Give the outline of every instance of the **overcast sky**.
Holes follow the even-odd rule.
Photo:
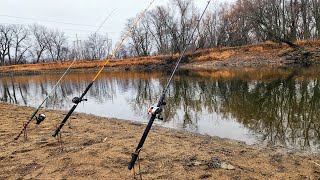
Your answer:
[[[100,30],[99,33],[107,33],[114,40],[118,41],[127,19],[133,17],[142,11],[150,4],[151,0],[1,0],[0,13],[0,24],[31,24],[35,23],[44,25],[48,27],[55,28],[65,32],[69,40],[74,40],[77,33],[79,39],[85,39],[88,34],[95,32],[106,17],[114,10],[111,16]],[[158,5],[165,5],[172,0],[156,0],[151,9]],[[199,7],[203,9],[208,0],[194,0],[195,4]],[[68,24],[49,22],[45,21],[64,22]],[[230,2],[235,0],[218,0],[221,2],[225,1]],[[213,6],[216,3],[212,3]]]

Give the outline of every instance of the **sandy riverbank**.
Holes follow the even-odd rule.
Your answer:
[[[127,168],[130,157],[146,125],[136,124],[123,120],[111,119],[77,113],[72,118],[71,125],[63,128],[64,151],[60,152],[59,144],[51,135],[52,131],[57,123],[62,119],[64,112],[50,110],[46,112],[47,118],[45,122],[37,127],[32,123],[29,130],[29,139],[24,142],[23,137],[17,141],[9,143],[21,128],[23,121],[32,114],[33,108],[12,105],[0,103],[1,118],[0,129],[0,179],[125,179],[132,179],[133,175]],[[141,153],[142,160],[141,165],[144,179],[278,179],[320,179],[320,156],[316,154],[311,154],[287,150],[282,148],[251,146],[236,141],[206,136],[154,126]],[[217,161],[230,166],[219,168]]]

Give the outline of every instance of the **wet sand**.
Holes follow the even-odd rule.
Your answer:
[[[31,122],[28,132],[28,141],[22,137],[17,141],[11,142],[21,128],[23,123],[33,112],[34,108],[25,107],[0,103],[1,118],[0,129],[0,179],[133,179],[133,174],[126,167],[146,125],[121,120],[105,118],[75,112],[71,119],[71,124],[64,127],[62,135],[63,147],[62,152],[57,140],[50,135],[56,125],[64,116],[66,112],[49,110],[45,111],[47,118],[42,124],[36,127],[35,122]],[[141,159],[141,170],[143,179],[320,179],[320,158],[319,154],[304,153],[277,147],[263,147],[256,145],[251,146],[241,142],[202,135],[154,126],[151,131],[140,155]]]

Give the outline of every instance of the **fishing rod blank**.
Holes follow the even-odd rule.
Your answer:
[[[141,138],[134,154],[133,155],[131,160],[129,164],[128,165],[128,169],[130,170],[133,168],[136,161],[142,148],[144,143],[151,128],[153,123],[156,118],[161,119],[160,114],[162,111],[162,106],[167,104],[164,101],[166,94],[169,88],[169,86],[178,67],[187,49],[188,45],[190,45],[193,38],[195,32],[199,25],[201,20],[205,13],[211,1],[212,0],[209,0],[200,18],[197,23],[197,25],[194,30],[190,37],[190,38],[183,51],[173,70],[167,83],[157,104],[157,106],[154,106],[150,107],[148,112],[152,115],[151,116],[146,128]]]
[[[148,6],[141,14],[136,20],[131,27],[127,32],[120,43],[118,45],[112,53],[111,57],[107,59],[107,60],[101,68],[93,79],[91,83],[87,86],[85,90],[80,97],[75,97],[71,100],[74,104],[73,106],[62,121],[56,129],[55,129],[53,134],[51,135],[54,137],[56,137],[62,128],[74,111],[78,105],[80,103],[83,101],[87,101],[87,99],[83,99],[84,97],[92,86],[93,84],[102,72],[111,59],[120,48],[124,42],[125,40],[129,35],[138,23],[145,13],[153,3],[156,0],[153,0]]]

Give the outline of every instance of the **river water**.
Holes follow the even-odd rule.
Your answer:
[[[284,69],[267,68],[263,69],[251,69],[204,71],[193,72],[189,71],[180,71],[175,77],[166,96],[166,105],[162,113],[164,120],[155,120],[158,125],[226,138],[244,141],[249,144],[262,144],[274,145],[314,152],[320,152],[320,72],[320,68],[298,69]],[[128,72],[104,72],[95,83],[86,96],[89,100],[80,104],[75,112],[82,112],[106,117],[110,117],[146,123],[149,117],[147,111],[149,107],[156,104],[166,83],[168,76],[167,72],[155,73]],[[31,76],[13,76],[0,78],[0,101],[27,106],[37,107],[50,91],[62,74],[46,74]],[[71,98],[81,95],[96,73],[73,73],[67,75],[43,107],[42,112],[49,109],[69,110],[72,106]]]

